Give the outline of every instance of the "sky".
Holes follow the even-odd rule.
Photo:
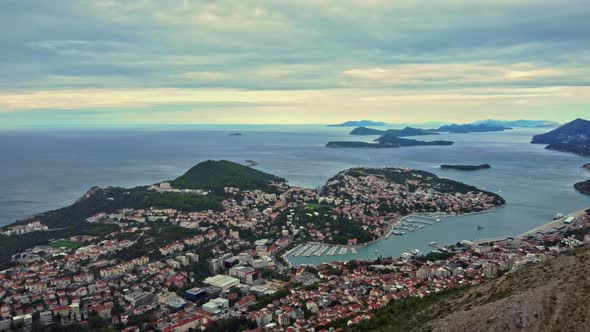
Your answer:
[[[378,120],[392,123],[434,121],[463,123],[483,119],[540,119],[564,122],[590,114],[590,7],[587,0],[533,1],[480,0],[476,1],[440,0],[434,1],[362,0],[186,1],[152,0],[130,1],[2,0],[0,7],[0,127],[208,124],[319,124],[364,119]]]

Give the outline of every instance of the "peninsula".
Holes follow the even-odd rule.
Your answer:
[[[466,171],[472,171],[485,169],[489,169],[492,167],[488,164],[472,165],[460,165],[444,164],[439,167],[442,169],[450,169]]]
[[[546,149],[567,152],[571,152],[583,156],[590,156],[590,121],[582,119],[576,119],[557,128],[547,133],[534,136],[531,143],[536,144],[547,144]]]
[[[47,244],[49,239],[88,236],[103,238],[114,231],[134,225],[138,222],[149,222],[152,231],[162,228],[187,229],[188,234],[194,235],[227,228],[240,230],[241,239],[247,241],[267,237],[280,238],[283,230],[292,228],[297,230],[298,237],[310,240],[332,241],[336,243],[347,243],[348,239],[356,238],[358,243],[373,240],[383,235],[388,223],[392,217],[413,212],[432,211],[457,214],[475,211],[482,211],[504,203],[501,197],[455,181],[438,178],[434,174],[408,169],[354,169],[340,173],[329,181],[319,195],[317,190],[288,186],[285,179],[233,162],[208,160],[198,164],[176,179],[149,186],[130,188],[108,187],[92,188],[74,204],[57,210],[41,213],[2,228],[3,232],[15,227],[23,229],[12,236],[0,236],[0,264],[5,267],[11,260],[12,255],[35,246]],[[360,214],[350,221],[346,217],[348,208],[341,210],[337,207],[344,203],[346,197],[357,197],[357,204],[369,204],[358,199],[363,192],[389,192],[400,199],[380,198],[381,207],[369,215]],[[325,220],[310,220],[299,213],[298,207],[305,204],[328,204],[334,212],[324,213],[333,216]],[[133,250],[139,254],[146,254],[163,243],[160,234],[151,234],[152,242],[141,241]],[[375,217],[383,213],[383,217],[375,224]],[[338,188],[342,183],[348,183],[345,188]],[[431,193],[426,196],[422,193],[432,189]],[[354,210],[365,211],[367,207]]]

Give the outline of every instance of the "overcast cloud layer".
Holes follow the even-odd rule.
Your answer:
[[[485,118],[539,118],[561,121],[590,114],[590,8],[587,1],[381,1],[377,0],[299,1],[55,1],[31,1],[8,0],[0,2],[0,125],[4,127],[36,125],[81,125],[205,123],[323,123],[365,118],[394,122],[442,121],[465,122]]]

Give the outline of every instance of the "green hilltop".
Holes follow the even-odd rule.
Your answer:
[[[176,188],[187,189],[201,189],[218,190],[230,186],[249,190],[266,188],[272,182],[285,182],[285,179],[236,163],[225,160],[215,161],[209,160],[200,163],[190,169],[184,174],[171,182],[171,185]]]

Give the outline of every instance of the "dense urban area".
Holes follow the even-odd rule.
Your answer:
[[[281,179],[234,163],[209,161],[198,165],[178,179],[138,189],[94,188],[71,207],[37,216],[3,229],[3,240],[30,234],[44,234],[51,240],[49,244],[37,245],[12,255],[7,269],[0,273],[0,330],[17,329],[34,330],[64,327],[96,329],[109,327],[129,331],[149,330],[166,331],[208,330],[213,331],[257,330],[262,331],[303,331],[358,326],[392,303],[471,286],[549,259],[590,241],[590,217],[587,211],[563,218],[563,222],[519,237],[441,245],[431,253],[424,254],[416,252],[400,257],[293,267],[285,257],[298,247],[310,242],[337,244],[350,248],[385,237],[408,214],[432,213],[452,215],[486,211],[505,203],[498,195],[424,172],[410,169],[374,169],[358,168],[340,172],[317,190],[289,186]],[[67,228],[56,216],[66,219],[90,202],[92,214],[79,221],[77,227],[98,227],[106,233],[93,235],[79,234],[56,239],[50,235],[60,226]],[[216,181],[207,173],[213,169],[218,173]]]

